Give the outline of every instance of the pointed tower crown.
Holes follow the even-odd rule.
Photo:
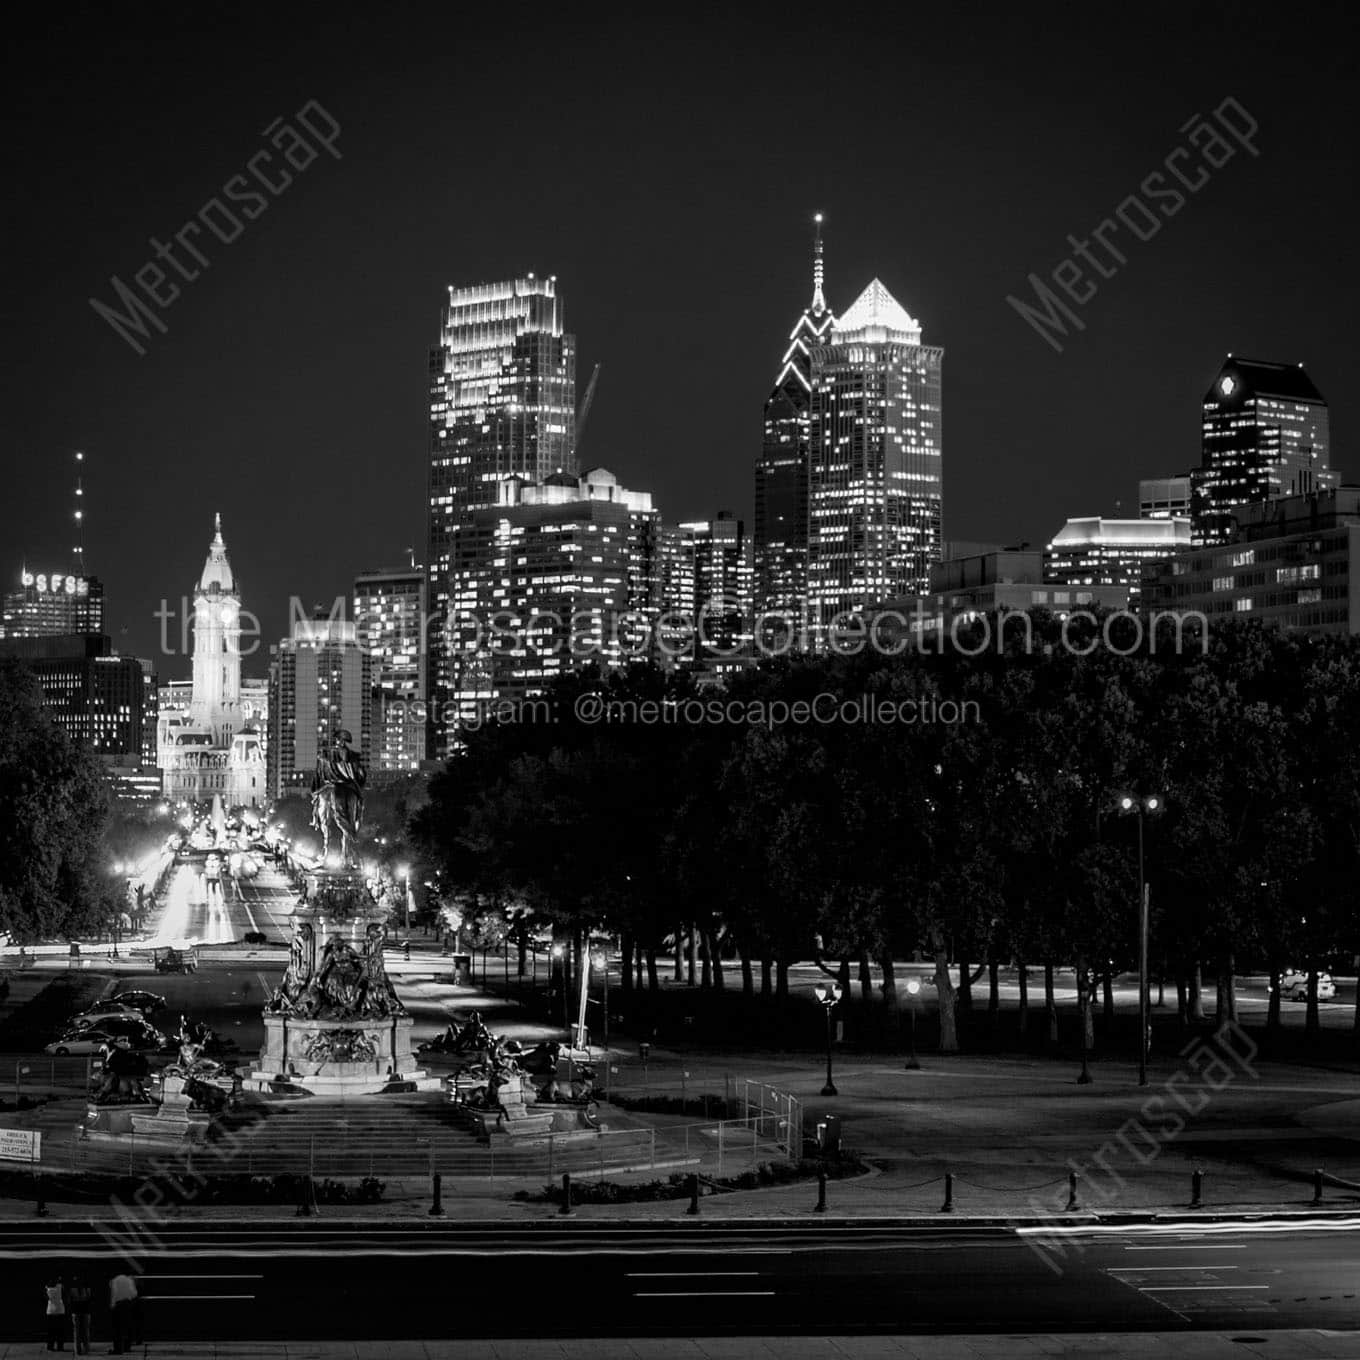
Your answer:
[[[835,323],[832,344],[859,343],[897,343],[920,344],[922,328],[895,299],[879,279],[875,278],[850,307]]]
[[[804,401],[811,388],[811,347],[828,342],[835,317],[825,300],[823,250],[821,230],[822,213],[814,215],[815,229],[813,264],[813,294],[811,302],[798,319],[791,333],[775,385],[776,391],[782,389],[797,401]]]
[[[235,594],[235,584],[221,528],[220,512],[215,515],[215,532],[198,586],[199,593]]]

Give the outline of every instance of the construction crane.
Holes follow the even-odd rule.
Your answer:
[[[575,452],[579,453],[584,426],[588,417],[595,393],[601,366],[597,363],[594,368],[576,416],[575,423]]]

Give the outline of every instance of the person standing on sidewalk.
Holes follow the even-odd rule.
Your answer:
[[[66,1313],[62,1280],[60,1276],[56,1276],[45,1285],[46,1304],[47,1350],[64,1350],[64,1343],[66,1323]]]
[[[93,1295],[90,1287],[82,1275],[76,1274],[73,1278],[67,1294],[68,1309],[71,1319],[74,1349],[76,1354],[88,1354],[90,1350],[90,1327]]]
[[[109,1293],[112,1316],[113,1354],[123,1354],[130,1348],[134,1321],[134,1312],[138,1295],[136,1284],[130,1275],[123,1273],[111,1278]]]

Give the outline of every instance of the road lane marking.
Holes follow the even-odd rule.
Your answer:
[[[1218,1243],[1216,1244],[1197,1244],[1193,1245],[1169,1244],[1160,1246],[1144,1245],[1126,1245],[1123,1250],[1130,1251],[1213,1251],[1236,1249],[1246,1249],[1247,1243]]]
[[[1164,1271],[1209,1270],[1230,1270],[1235,1271],[1241,1268],[1235,1265],[1198,1265],[1192,1266],[1186,1265],[1147,1266],[1123,1268],[1113,1268],[1110,1273],[1117,1274],[1140,1274]]]
[[[1214,1290],[1223,1291],[1238,1291],[1267,1290],[1270,1286],[1264,1284],[1258,1285],[1212,1284],[1197,1284],[1193,1285],[1159,1285],[1140,1287],[1139,1292],[1150,1293],[1204,1291]]]
[[[744,1297],[775,1297],[775,1290],[764,1291],[673,1291],[651,1292],[634,1292],[634,1298],[668,1298],[701,1297],[729,1298]]]
[[[627,1278],[705,1278],[730,1277],[752,1277],[757,1276],[761,1273],[757,1271],[677,1271],[675,1272],[627,1272]]]

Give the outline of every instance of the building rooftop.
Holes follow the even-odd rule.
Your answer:
[[[891,294],[879,279],[875,278],[833,326],[832,344],[842,344],[856,341],[869,343],[892,342],[920,344],[921,327]]]
[[[1144,518],[1111,518],[1097,516],[1069,518],[1050,543],[1050,550],[1088,546],[1163,547],[1170,549],[1190,544],[1191,522],[1188,517],[1158,519]]]
[[[1236,388],[1224,393],[1221,385],[1225,377],[1242,386],[1244,395],[1266,395],[1308,402],[1325,403],[1325,399],[1306,372],[1302,364],[1288,364],[1244,358],[1229,354],[1225,360],[1206,395],[1205,400],[1217,401],[1236,395]]]

